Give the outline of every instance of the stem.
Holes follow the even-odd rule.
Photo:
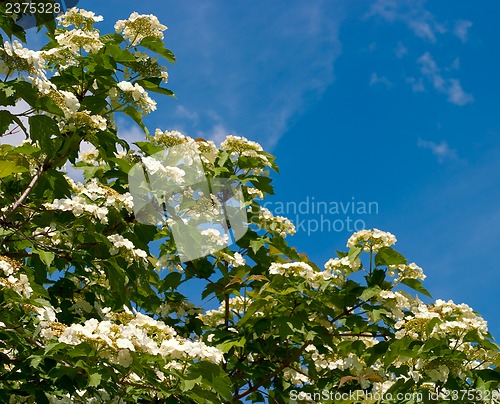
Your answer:
[[[293,362],[299,358],[303,352],[312,342],[312,340],[307,340],[293,355],[282,363],[277,369],[264,379],[260,382],[251,387],[245,391],[233,397],[233,401],[234,403],[238,400],[257,390],[262,386],[268,382],[281,372]]]
[[[19,208],[29,195],[43,173],[47,170],[48,166],[47,160],[46,160],[32,179],[26,190],[25,190],[21,196],[14,204],[6,213],[0,220],[5,221]]]
[[[225,301],[225,316],[224,320],[226,331],[229,327],[229,323],[230,305],[230,297],[228,293],[226,293],[224,297]]]

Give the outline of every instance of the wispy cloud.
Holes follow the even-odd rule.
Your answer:
[[[453,31],[454,35],[456,35],[463,43],[467,42],[469,29],[473,26],[473,22],[466,20],[460,20],[455,22],[455,25]]]
[[[474,97],[470,94],[464,91],[459,80],[452,78],[446,78],[441,74],[441,70],[430,54],[431,53],[426,52],[417,61],[420,66],[421,73],[431,82],[435,90],[448,96],[447,100],[451,103],[461,106],[474,102]]]
[[[402,58],[403,57],[408,54],[408,50],[401,41],[399,41],[395,50],[395,54],[398,59]]]
[[[422,78],[418,78],[418,79],[414,77],[407,77],[405,81],[409,84],[410,84],[413,92],[424,92],[425,90],[425,86]]]
[[[145,141],[146,137],[144,133],[135,123],[128,119],[120,118],[118,120],[117,118],[118,134],[119,137],[126,140],[130,144],[140,141]],[[152,131],[154,132],[154,128]]]
[[[236,7],[228,7],[227,2],[214,0],[200,0],[194,13],[190,5],[180,6],[181,10],[190,21],[190,25],[172,27],[172,34],[176,29],[177,64],[171,69],[172,87],[182,104],[164,118],[161,125],[164,129],[174,122],[185,129],[188,134],[203,133],[207,137],[223,128],[227,128],[242,135],[262,143],[267,148],[273,147],[286,131],[292,117],[301,113],[310,102],[316,100],[334,79],[333,65],[341,50],[338,32],[345,5],[341,2],[335,4],[322,0],[287,3],[282,1],[266,2],[264,7],[258,7],[254,4],[240,4]],[[164,109],[171,109],[172,101],[168,100]]]
[[[26,138],[24,131],[15,124],[11,124],[5,134],[0,135],[0,144],[8,144],[16,146],[22,143]],[[30,109],[30,106],[23,100],[17,102],[15,106],[10,106],[2,108],[14,114],[18,115]],[[29,131],[29,126],[28,117],[24,116],[19,116],[19,118],[23,124],[25,128]]]
[[[372,87],[377,85],[381,85],[390,88],[392,87],[392,83],[388,78],[381,76],[377,76],[379,75],[375,72],[374,71],[371,75],[369,85]]]
[[[437,21],[434,15],[425,9],[425,0],[377,0],[372,7],[369,16],[378,16],[390,22],[402,22],[406,24],[408,28],[412,30],[416,36],[427,40],[431,42],[436,42],[436,38],[437,34],[442,34],[447,32],[444,24]]]
[[[450,148],[447,142],[443,141],[436,143],[432,141],[426,140],[419,138],[417,144],[417,146],[425,149],[429,149],[432,153],[437,159],[439,163],[443,163],[447,161],[458,161],[462,160],[458,157],[456,150]]]
[[[178,105],[175,112],[176,116],[182,119],[185,119],[193,123],[193,124],[197,124],[199,121],[199,115],[197,112],[189,110],[189,109],[184,106],[180,105]]]

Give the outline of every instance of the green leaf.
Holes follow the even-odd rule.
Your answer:
[[[54,141],[51,136],[59,136],[60,134],[59,129],[57,123],[53,119],[48,116],[44,115],[36,115],[29,118],[31,138],[34,140],[39,142],[40,147],[48,153],[54,152]]]
[[[381,291],[381,288],[378,286],[374,286],[364,290],[360,297],[361,300],[366,301],[367,301],[373,297],[379,295]]]
[[[406,258],[401,254],[392,248],[390,247],[382,247],[378,252],[375,257],[375,263],[377,266],[398,265],[406,264],[407,262]]]
[[[55,254],[51,252],[35,249],[33,249],[33,252],[37,254],[42,262],[48,267],[46,268],[50,268],[51,265],[55,258]]]
[[[16,173],[28,172],[28,169],[22,166],[17,165],[15,162],[11,161],[0,160],[0,178],[3,178]]]
[[[358,245],[354,245],[356,246],[351,247],[347,255],[350,261],[354,261],[355,259],[359,257],[359,256],[363,250],[363,247]]]
[[[124,40],[122,36],[120,34],[116,33],[110,33],[112,34],[107,34],[100,37],[101,41],[106,44],[108,43],[112,43],[117,45],[123,42]]]
[[[158,152],[162,151],[165,149],[163,147],[157,146],[149,142],[134,142],[133,144],[137,145],[141,150],[142,151],[148,155],[153,155]]]
[[[246,343],[246,339],[243,337],[237,340],[227,341],[217,345],[217,348],[223,352],[228,353],[232,347],[244,347]]]
[[[153,37],[146,37],[141,41],[140,45],[162,56],[171,63],[174,64],[175,62],[175,57],[173,53],[169,50],[165,48],[163,41],[157,38]]]
[[[124,113],[134,120],[141,128],[147,136],[149,133],[149,131],[144,124],[142,119],[142,115],[133,107],[129,106],[123,109],[123,113]]]
[[[6,110],[0,110],[0,134],[2,135],[7,131],[9,127],[12,123],[14,119],[14,117],[12,113]]]
[[[91,374],[88,381],[88,387],[98,387],[101,382],[101,375],[98,373],[93,373],[95,374]]]
[[[162,81],[160,78],[146,78],[148,79],[139,80],[137,83],[147,90],[166,95],[173,97],[175,97],[174,93],[170,90],[160,86],[160,85]]]
[[[432,298],[431,294],[423,287],[421,282],[419,280],[415,279],[402,279],[401,283],[406,285],[415,290],[431,298]]]
[[[162,292],[167,290],[170,289],[174,290],[175,289],[180,285],[182,277],[182,274],[178,272],[172,272],[166,276],[164,280],[160,291]]]
[[[255,254],[261,247],[263,247],[268,240],[264,238],[260,238],[256,240],[251,240],[249,244]]]

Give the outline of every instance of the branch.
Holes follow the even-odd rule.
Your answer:
[[[312,340],[307,340],[291,357],[286,360],[273,372],[263,380],[247,390],[233,397],[233,403],[240,399],[257,390],[262,386],[268,382],[273,378],[280,373],[293,362],[299,358],[303,352],[312,342]]]
[[[32,179],[26,190],[25,190],[21,196],[7,212],[2,216],[1,221],[5,221],[19,208],[29,195],[32,190],[42,175],[48,167],[47,161],[43,163],[39,170]]]

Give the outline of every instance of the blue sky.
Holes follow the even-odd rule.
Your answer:
[[[370,214],[328,214],[323,219],[347,226],[347,219],[394,233],[398,238],[397,248],[423,268],[428,277],[425,284],[434,297],[468,303],[488,320],[491,332],[500,339],[500,320],[497,315],[500,239],[500,120],[498,112],[500,97],[499,2],[454,0],[434,2],[419,0],[328,1],[308,0],[256,0],[251,2],[214,0],[180,1],[150,0],[141,2],[81,0],[78,6],[105,16],[100,31],[110,31],[116,19],[126,19],[132,11],[156,14],[168,28],[164,42],[176,55],[178,61],[170,70],[170,86],[178,100],[157,98],[159,110],[147,119],[149,128],[177,129],[191,136],[220,140],[229,132],[258,141],[275,154],[282,173],[275,179],[276,192],[271,208],[282,202],[298,203],[305,201],[377,203],[378,209]],[[320,265],[345,246],[349,231],[300,231],[288,240]],[[140,131],[124,122],[121,134],[131,140],[141,137]],[[317,214],[306,213],[297,218],[311,223],[321,219]]]

